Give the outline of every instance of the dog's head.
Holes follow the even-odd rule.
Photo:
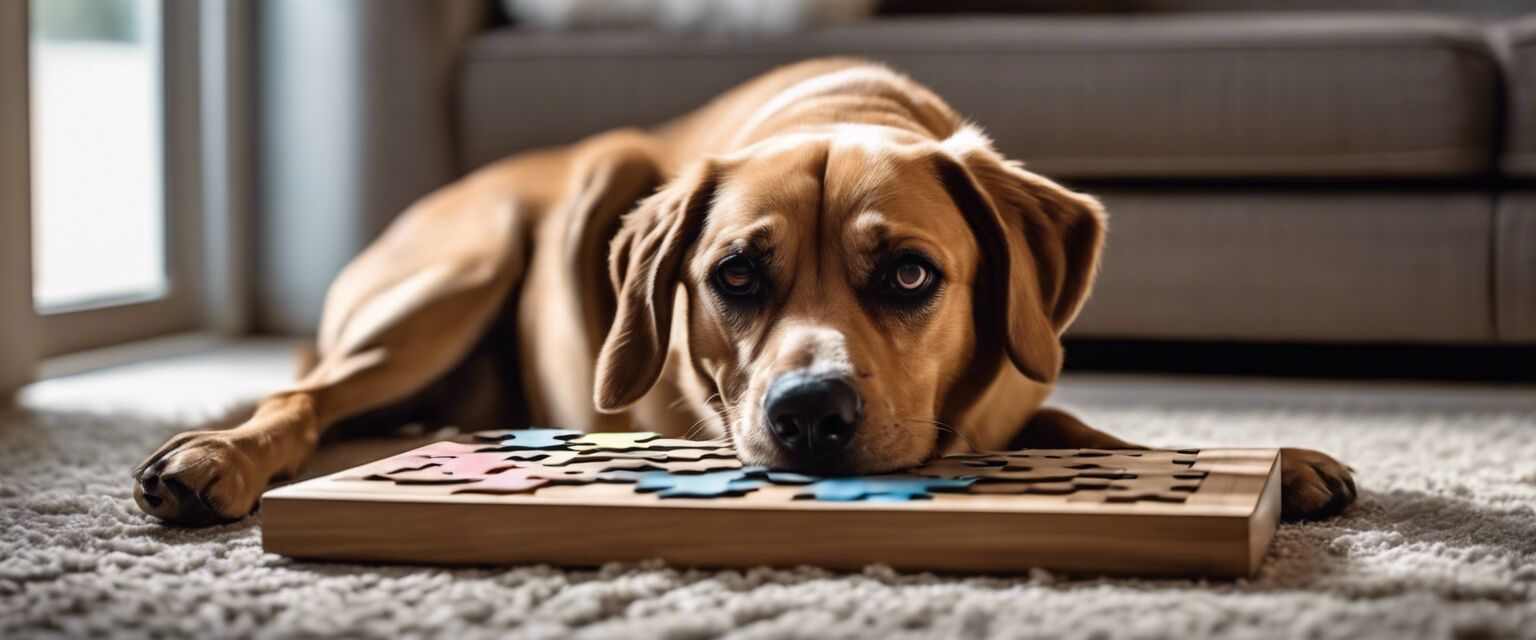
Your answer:
[[[610,267],[617,294],[617,313],[598,360],[594,400],[602,411],[619,411],[640,399],[658,380],[668,353],[674,310],[683,316],[690,364],[744,461],[818,472],[871,473],[917,464],[936,454],[947,437],[938,424],[963,412],[1008,365],[1040,384],[1053,383],[1062,363],[1060,336],[1088,294],[1103,234],[1103,212],[1094,199],[1073,193],[1000,157],[981,134],[968,126],[942,142],[853,128],[833,135],[774,138],[733,156],[704,161],[688,169],[626,217],[610,251]]]

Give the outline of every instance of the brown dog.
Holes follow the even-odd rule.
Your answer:
[[[290,389],[265,399],[249,421],[232,430],[179,434],[136,469],[138,504],[148,513],[178,524],[209,524],[250,514],[269,482],[297,471],[333,424],[419,420],[492,427],[518,423],[607,430],[641,427],[674,436],[727,436],[749,462],[821,472],[880,472],[916,464],[949,450],[1021,447],[1132,447],[1060,412],[1041,408],[1063,363],[1059,338],[1088,296],[1106,223],[1099,203],[1009,162],[933,93],[885,67],[856,60],[808,61],[771,72],[654,131],[617,130],[564,148],[527,153],[488,167],[418,202],[340,275],[328,295],[313,368]],[[1320,452],[1290,449],[1284,452],[1284,513],[1293,519],[1330,516],[1355,498],[1346,468]]]

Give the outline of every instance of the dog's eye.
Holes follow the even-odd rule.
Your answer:
[[[931,265],[924,260],[915,256],[906,256],[901,258],[890,267],[887,277],[887,283],[890,289],[902,295],[919,295],[931,289],[936,279],[935,271]]]
[[[743,296],[752,294],[758,289],[759,281],[756,268],[751,259],[739,254],[734,254],[724,259],[717,267],[715,273],[715,282],[718,289],[723,293],[734,296]]]

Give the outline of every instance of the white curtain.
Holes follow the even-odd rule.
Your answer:
[[[31,380],[36,360],[35,318],[31,290],[31,259],[29,151],[28,139],[27,2],[20,0],[0,1],[0,395]]]

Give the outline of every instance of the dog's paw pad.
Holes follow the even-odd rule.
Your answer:
[[[254,482],[250,461],[226,435],[218,432],[192,432],[176,436],[135,470],[134,499],[142,511],[169,523],[192,527],[213,526],[238,520],[253,512],[264,483]]]
[[[1286,520],[1314,520],[1332,517],[1354,502],[1357,497],[1357,490],[1350,470],[1328,455],[1312,450],[1287,448],[1282,451],[1282,517]]]

